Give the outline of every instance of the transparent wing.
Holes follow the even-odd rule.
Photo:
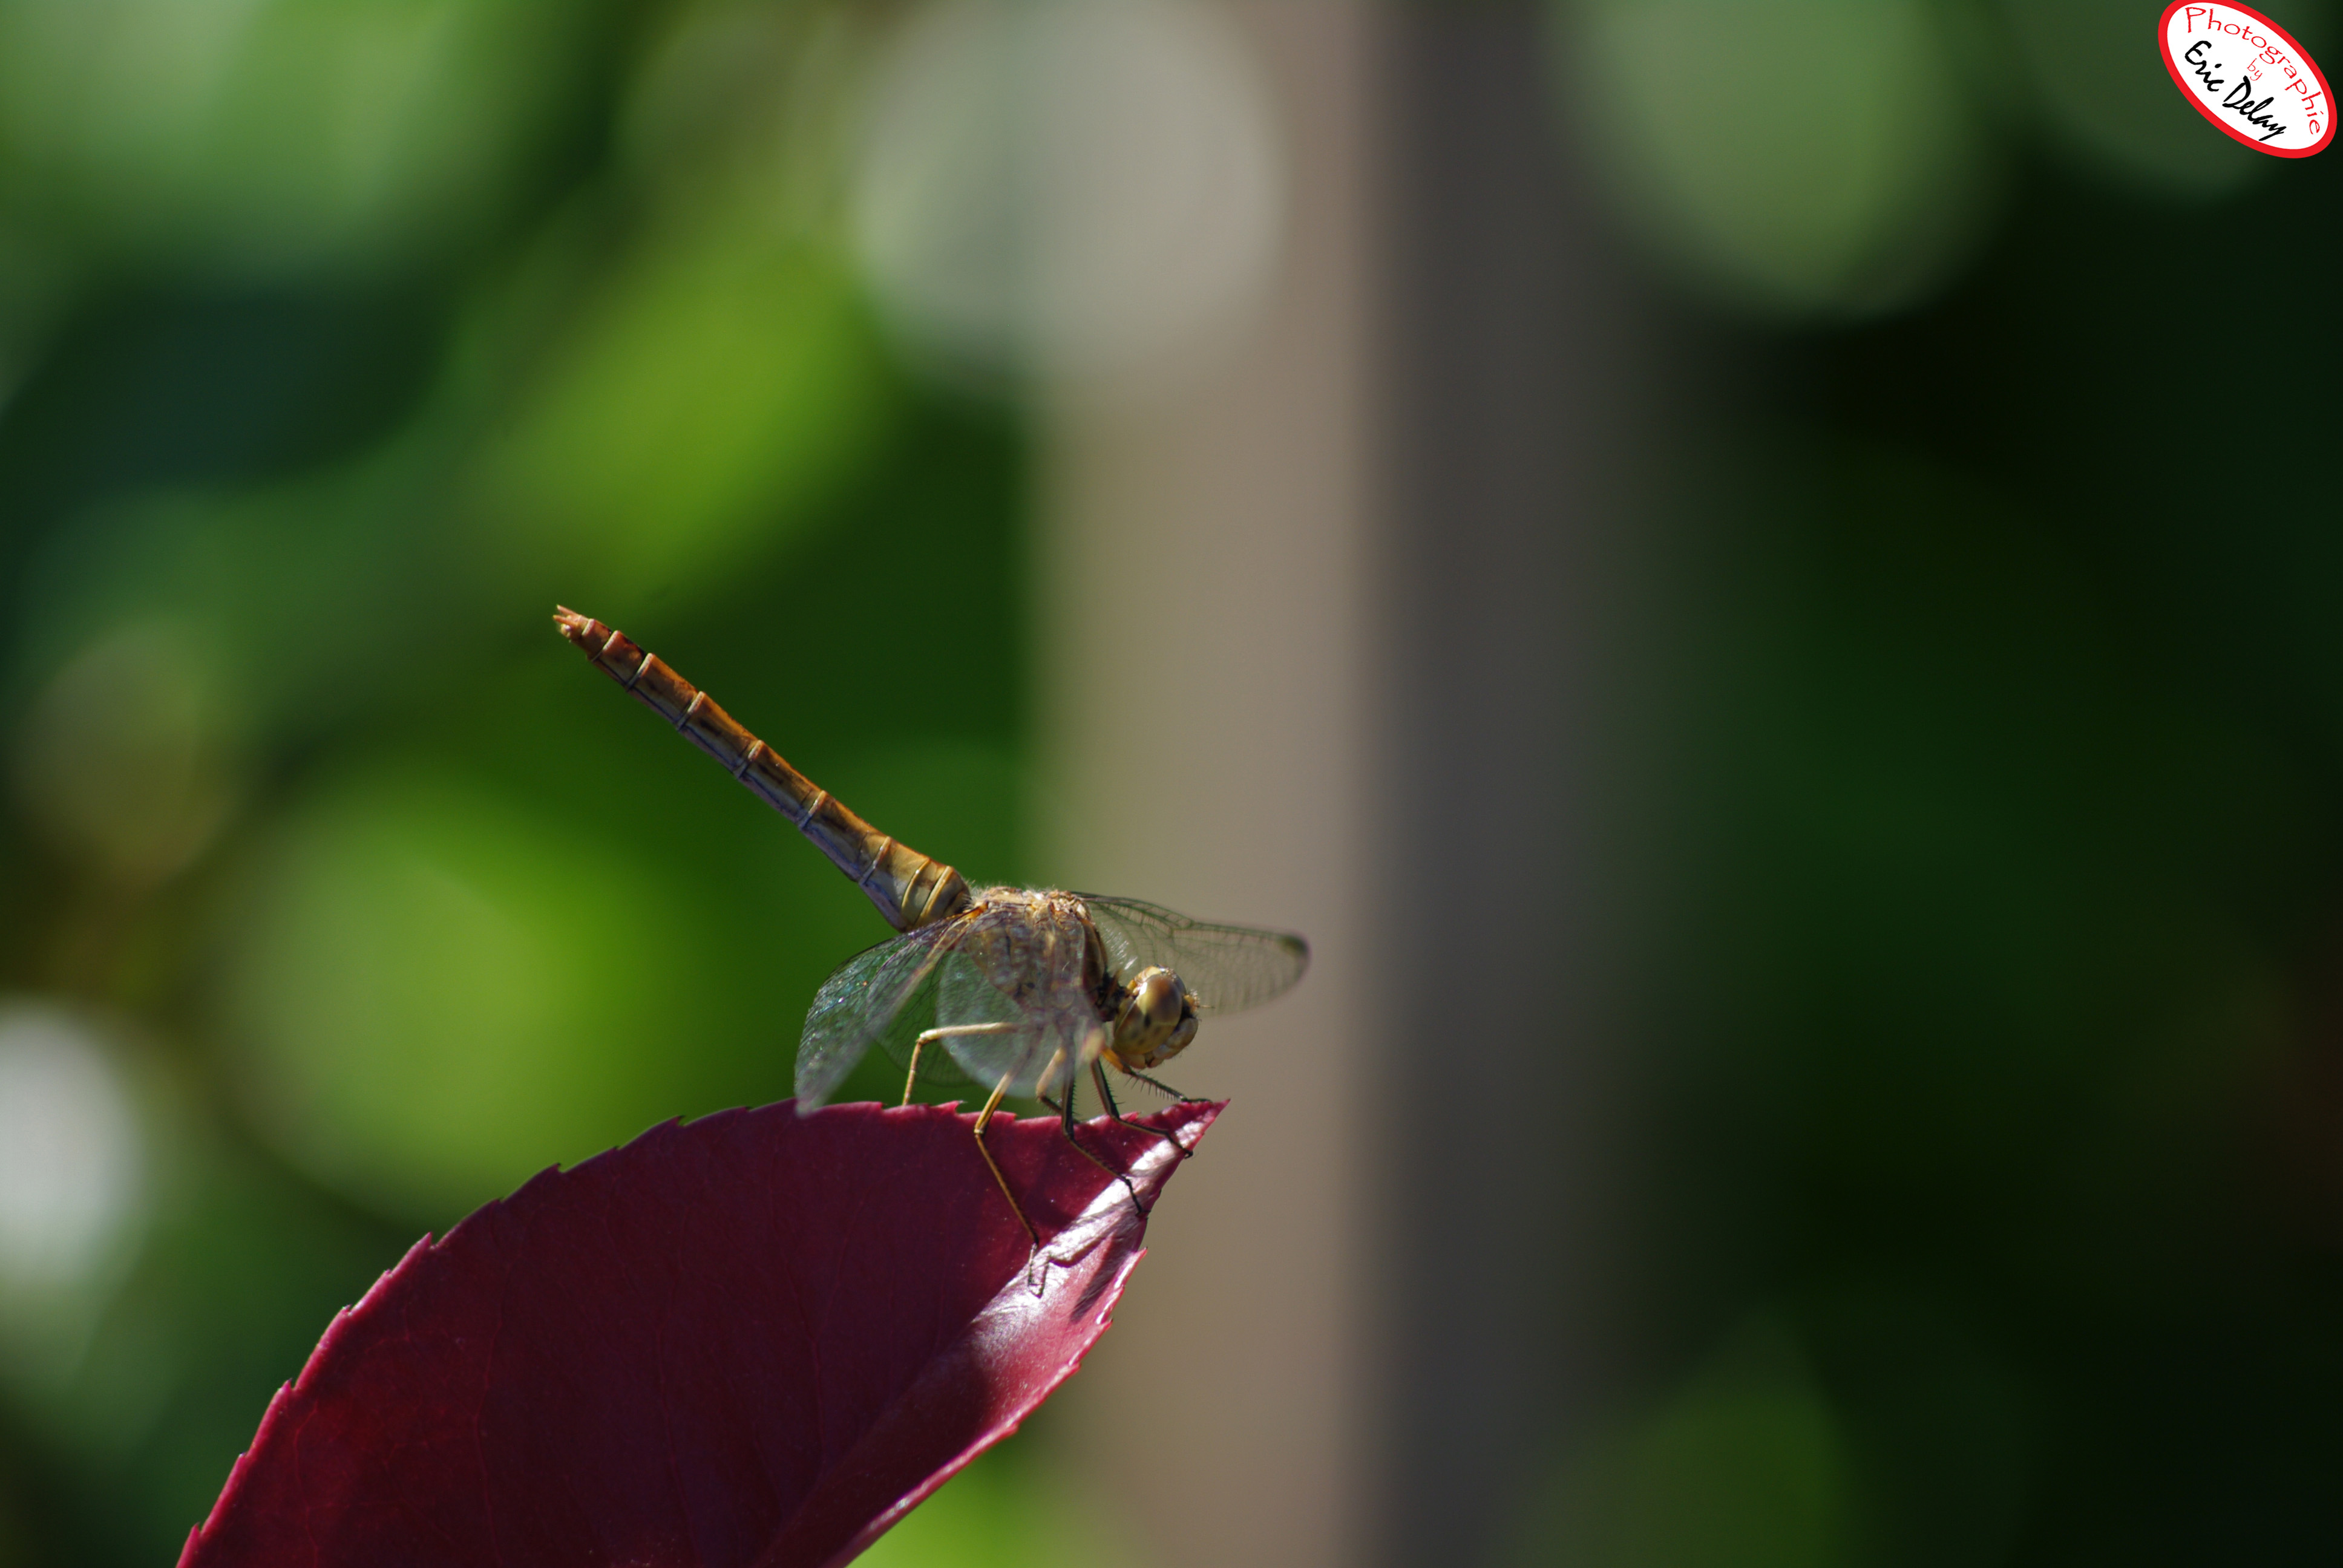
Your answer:
[[[1200,922],[1156,905],[1132,900],[1078,893],[1099,932],[1117,978],[1125,981],[1143,967],[1159,966],[1172,970],[1192,992],[1199,1012],[1225,1013],[1262,1004],[1287,990],[1302,977],[1310,958],[1306,941],[1297,935],[1243,927]]]
[[[919,1079],[922,1086],[971,1086],[988,1093],[1006,1077],[1008,1095],[1060,1094],[1098,1048],[1104,1036],[1093,1003],[1078,992],[1063,996],[1037,995],[1029,980],[1023,1000],[993,984],[980,966],[944,940],[917,941],[925,931],[892,940],[848,960],[821,989],[809,1010],[797,1069],[799,1103],[816,1109],[874,1043],[907,1069],[919,1035],[935,1027],[953,1030],[920,1054]]]
[[[937,971],[937,1023],[961,1030],[940,1041],[961,1077],[988,1093],[1007,1080],[1005,1093],[1017,1096],[1061,1095],[1103,1043],[1104,1030],[1093,1001],[1074,987],[1066,994],[1034,993],[1029,983],[1021,999],[994,985],[982,967],[961,953],[950,955]]]
[[[875,1040],[898,1065],[909,1069],[919,1035],[933,1028],[959,1024],[1003,1024],[1015,1021],[1019,1015],[1013,1002],[987,984],[980,994],[969,990],[969,978],[977,969],[963,953],[940,950],[924,973],[917,976],[890,1020],[874,1036]],[[947,1049],[940,1045],[920,1054],[918,1071],[921,1085],[966,1085],[974,1082]],[[946,978],[952,981],[947,1000]],[[998,1073],[983,1086],[998,1081]]]
[[[931,984],[936,965],[948,950],[953,924],[947,922],[890,940],[850,959],[827,979],[809,1009],[798,1053],[795,1085],[800,1111],[809,1111],[824,1103],[874,1041],[898,1030],[900,1020],[917,1020],[920,1010],[906,1005]]]
[[[956,955],[943,950],[902,1001],[895,1015],[875,1037],[874,1040],[898,1066],[909,1068],[919,1034],[944,1021],[939,1015],[939,988],[942,970],[955,961]],[[938,1048],[920,1053],[919,1080],[922,1086],[954,1086],[970,1082],[947,1052]]]

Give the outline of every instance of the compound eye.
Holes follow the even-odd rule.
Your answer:
[[[1189,992],[1174,973],[1158,966],[1141,970],[1131,981],[1109,1048],[1118,1062],[1129,1070],[1140,1070],[1161,1063],[1183,1047],[1194,1035],[1198,1022]]]
[[[1181,1050],[1192,1040],[1198,1030],[1200,1020],[1192,1010],[1185,1010],[1178,1025],[1159,1049],[1157,1059],[1159,1062],[1168,1060]]]
[[[1185,1003],[1184,989],[1175,975],[1162,968],[1150,968],[1140,974],[1133,983],[1133,1008],[1151,1030],[1171,1030],[1181,1021]]]

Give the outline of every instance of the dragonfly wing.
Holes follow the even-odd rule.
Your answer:
[[[940,1022],[937,1008],[938,974],[950,955],[940,955],[938,963],[919,982],[875,1040],[898,1065],[909,1069],[919,1035]],[[946,1052],[938,1048],[921,1051],[919,1060],[919,1081],[923,1085],[960,1085],[969,1081]]]
[[[1005,1003],[1012,1013],[1015,1005],[988,985],[981,995],[969,991],[967,975],[976,968],[963,953],[940,947],[923,973],[918,974],[890,1019],[876,1034],[875,1040],[898,1065],[909,1069],[920,1035],[938,1026],[1008,1021],[1001,1008]],[[938,1043],[919,1053],[918,1080],[923,1085],[963,1085],[974,1082],[945,1046]],[[986,994],[1000,1000],[990,1008],[983,1003]],[[983,1086],[999,1081],[997,1074]]]
[[[1200,1012],[1220,1014],[1260,1005],[1284,992],[1299,980],[1308,965],[1308,943],[1298,935],[1244,927],[1202,922],[1141,900],[1080,894],[1118,978],[1126,981],[1141,969],[1155,965],[1173,970],[1189,988]]]
[[[800,1110],[820,1108],[860,1060],[872,1042],[900,1030],[900,1020],[916,1020],[920,1010],[909,1005],[923,989],[930,989],[936,965],[948,950],[949,924],[922,929],[865,950],[840,966],[820,989],[808,1012],[797,1059],[796,1089]]]
[[[1104,1040],[1104,1031],[1094,1004],[1075,987],[1070,994],[1032,996],[1021,1000],[994,984],[980,965],[961,952],[948,956],[937,971],[937,1018],[940,1023],[967,1030],[944,1037],[941,1043],[962,1076],[987,1092],[1005,1082],[1005,1092],[1014,1096],[1062,1095]]]

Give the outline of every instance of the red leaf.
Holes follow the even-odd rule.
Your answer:
[[[1047,1244],[1040,1296],[1027,1283],[1028,1242],[972,1144],[970,1117],[936,1107],[839,1106],[802,1119],[787,1104],[664,1125],[568,1171],[549,1171],[468,1218],[436,1246],[427,1238],[331,1325],[297,1380],[279,1392],[205,1524],[192,1534],[181,1564],[758,1564],[779,1568],[842,1563],[1040,1404],[1105,1329],[1145,1230],[1121,1184],[1070,1148],[1052,1121],[995,1119],[987,1140]],[[1097,1122],[1081,1129],[1089,1146],[1121,1164],[1150,1206],[1179,1161],[1164,1140]],[[1193,1145],[1220,1107],[1180,1104],[1144,1120]]]

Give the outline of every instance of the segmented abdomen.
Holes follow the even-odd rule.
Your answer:
[[[554,617],[561,632],[599,667],[785,816],[867,894],[895,930],[910,930],[960,913],[970,905],[970,889],[959,871],[880,832],[809,780],[664,662],[606,624],[562,608]]]

